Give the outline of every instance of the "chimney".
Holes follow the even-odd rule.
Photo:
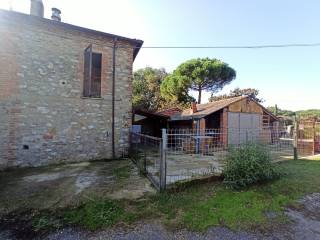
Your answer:
[[[30,16],[31,15],[43,18],[44,16],[44,6],[42,0],[31,0],[30,12]]]
[[[197,111],[197,103],[196,102],[192,102],[191,105],[191,113],[196,113]]]
[[[60,10],[56,8],[52,8],[52,14],[51,18],[52,20],[61,22],[61,14],[60,16],[61,12]]]

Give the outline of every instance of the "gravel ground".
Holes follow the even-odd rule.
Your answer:
[[[67,239],[82,240],[86,239],[91,240],[100,240],[104,239],[121,240],[132,240],[130,239],[148,240],[152,239],[152,240],[187,239],[193,240],[194,239],[206,239],[210,240],[221,239],[235,240],[254,239],[262,239],[259,236],[242,232],[233,232],[226,228],[213,228],[208,231],[204,234],[191,232],[185,230],[174,232],[167,231],[163,226],[154,223],[150,224],[145,224],[141,223],[136,225],[133,229],[128,230],[126,229],[120,228],[109,230],[93,233],[87,233],[83,232],[82,235],[76,232],[71,229],[65,229],[60,232],[50,235],[46,240],[58,240]]]
[[[206,233],[198,233],[185,230],[181,230],[173,232],[166,229],[160,224],[156,222],[148,223],[141,222],[132,227],[118,227],[96,232],[90,232],[79,229],[71,228],[67,228],[57,231],[45,236],[36,239],[57,240],[98,240],[102,239],[123,240],[134,240],[132,239],[147,240],[152,239],[156,240],[179,239],[177,240],[188,239],[200,239],[213,240],[217,239],[222,240],[252,240],[256,239],[277,240],[283,239],[302,240],[320,240],[320,193],[315,193],[306,196],[300,200],[301,206],[297,209],[287,209],[286,213],[292,222],[286,225],[280,226],[276,226],[268,232],[263,234],[258,232],[235,232],[223,227],[218,227],[210,228]],[[0,232],[0,239],[9,240],[13,240],[18,239],[11,235],[9,231]]]

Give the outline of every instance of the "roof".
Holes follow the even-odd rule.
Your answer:
[[[153,117],[167,119],[171,117],[157,112],[152,112],[145,110],[141,109],[137,109],[133,111],[133,114],[136,114],[147,117]]]
[[[239,96],[237,97],[229,98],[211,102],[203,104],[197,104],[197,112],[193,113],[192,112],[190,108],[182,111],[181,114],[178,114],[171,117],[171,120],[186,120],[203,118],[204,117],[220,110],[236,102],[249,98],[248,96]],[[270,115],[271,116],[275,119],[279,119],[260,104],[253,99],[250,99],[262,107],[263,111]]]
[[[181,109],[177,107],[172,107],[174,108],[170,108],[159,111],[156,113],[170,117],[181,113],[182,111]]]
[[[142,40],[129,38],[117,35],[104,32],[86,28],[66,23],[44,18],[33,16],[31,15],[18,12],[4,10],[0,9],[0,17],[2,16],[6,16],[22,22],[31,22],[29,23],[36,22],[36,21],[45,23],[71,30],[87,33],[103,37],[111,38],[128,42],[134,45],[133,59],[135,59],[142,46],[143,42]]]
[[[235,97],[211,102],[203,104],[197,104],[197,112],[193,113],[192,113],[191,109],[185,109],[180,115],[176,115],[172,117],[171,116],[171,120],[181,120],[196,119],[201,118],[218,111],[230,105],[231,104],[241,100],[247,98],[247,96],[238,96],[240,97]]]

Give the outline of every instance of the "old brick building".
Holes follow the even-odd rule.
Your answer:
[[[91,30],[60,22],[59,10],[53,9],[53,20],[43,18],[43,5],[34,5],[30,15],[0,10],[0,141],[0,169],[18,166],[35,166],[66,162],[118,157],[127,150],[128,140],[128,132],[131,126],[132,64],[142,45],[142,41]],[[32,2],[43,3],[35,0]]]

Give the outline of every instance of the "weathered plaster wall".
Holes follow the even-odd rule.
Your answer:
[[[0,11],[0,134],[0,168],[19,166],[36,166],[64,162],[111,158],[111,152],[112,80],[112,43],[113,39],[64,28],[56,24],[51,24],[29,16]],[[116,155],[120,156],[128,144],[128,132],[131,125],[132,64],[133,58],[132,48],[118,48],[116,54],[116,80],[115,123]],[[83,51],[89,44],[93,44],[93,51],[102,53],[102,99],[82,98],[83,74]],[[122,46],[130,46],[128,42],[118,42]]]

